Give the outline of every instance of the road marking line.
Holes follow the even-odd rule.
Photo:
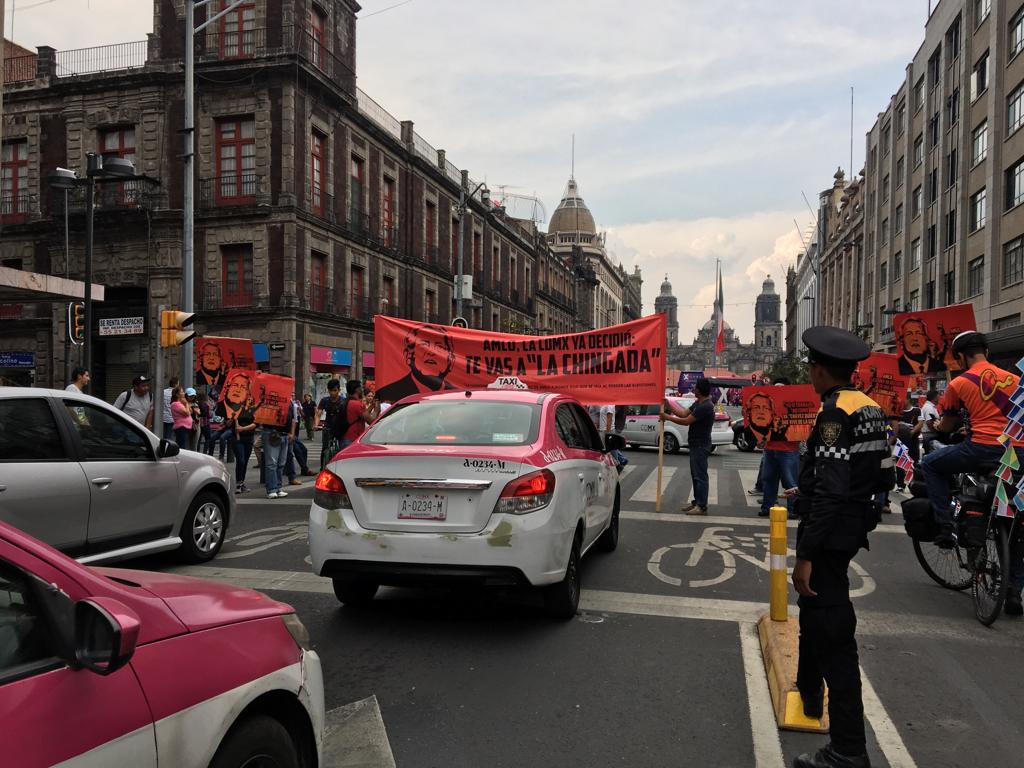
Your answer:
[[[340,768],[395,768],[396,765],[376,696],[371,697],[326,712],[324,739],[324,764]]]
[[[718,505],[718,469],[708,469],[708,506],[714,505]]]
[[[760,503],[758,497],[750,495],[747,491],[753,488],[756,483],[758,471],[754,470],[737,470],[738,475],[740,476],[744,501],[748,507],[760,507]]]
[[[619,477],[620,483],[624,481],[638,466],[634,464],[630,464],[625,467],[620,473]]]
[[[777,768],[785,765],[774,709],[768,686],[757,627],[752,623],[740,623],[739,628],[743,664],[746,683],[754,751],[755,768]]]
[[[762,527],[767,531],[769,523],[767,518],[754,517],[710,516],[689,516],[673,513],[657,513],[644,510],[622,510],[620,514],[621,519],[627,520],[646,521],[673,522],[695,524],[732,525]],[[872,533],[898,533],[906,536],[905,528],[902,524],[879,524]],[[799,522],[795,520],[790,520],[786,522],[788,528],[795,529]]]
[[[891,768],[916,768],[916,763],[909,753],[895,725],[891,719],[862,667],[860,671],[863,703],[865,715],[873,730],[880,749],[885,757]]]
[[[637,490],[633,494],[628,501],[655,503],[657,499],[657,489],[658,475],[656,467],[648,475]],[[668,466],[663,467],[662,491],[667,488],[672,478],[676,471],[676,467]]]

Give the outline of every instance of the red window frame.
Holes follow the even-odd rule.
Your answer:
[[[437,206],[432,202],[427,201],[425,205],[425,245],[427,260],[432,262],[432,250],[435,246],[436,242],[437,224]]]
[[[255,37],[256,6],[255,2],[242,4],[219,19],[219,54],[221,59],[240,59],[253,58],[256,52]],[[226,9],[232,0],[220,0],[220,10]]]
[[[426,313],[425,322],[436,322],[436,314],[437,310],[436,301],[436,293],[429,290],[425,294],[425,307]]]
[[[479,273],[482,268],[482,234],[478,232],[473,232],[473,242],[472,265],[474,275]]]
[[[393,310],[394,306],[395,284],[395,279],[389,276],[382,277],[382,300],[384,314],[390,314]]]
[[[127,125],[104,129],[100,131],[99,142],[99,153],[104,159],[111,158],[118,158],[130,160],[134,164],[137,152],[136,135],[135,125]],[[135,181],[127,181],[114,184],[109,183],[102,185],[97,185],[97,199],[99,205],[116,203],[122,205],[132,206],[137,204],[137,187]]]
[[[323,216],[324,211],[324,186],[325,152],[326,136],[314,129],[311,133],[310,157],[311,202],[313,213]]]
[[[361,225],[361,219],[364,208],[363,203],[363,194],[365,187],[365,160],[353,154],[350,161],[349,205],[350,215],[350,224]]]
[[[27,140],[15,140],[3,143],[0,152],[0,198],[0,212],[4,223],[16,223],[24,220],[29,208],[28,191],[28,163]]]
[[[362,319],[364,314],[363,309],[363,287],[364,269],[360,266],[352,265],[350,268],[350,280],[351,314],[354,319]]]
[[[327,19],[324,11],[315,4],[311,4],[309,12],[309,17],[310,33],[312,40],[312,44],[311,59],[314,66],[322,67],[324,59],[323,53],[326,49],[326,38],[325,31]]]
[[[253,302],[253,252],[252,245],[246,244],[222,246],[221,252],[222,268],[222,306],[227,307],[242,307],[251,306]]]
[[[311,253],[311,288],[310,307],[315,311],[322,312],[326,310],[328,281],[327,272],[328,259],[325,253],[315,251]]]
[[[256,188],[255,165],[255,121],[251,116],[218,120],[216,130],[216,166],[215,195],[217,204],[229,204],[250,203],[254,201]],[[235,168],[225,170],[224,166],[229,159]]]
[[[386,247],[394,247],[396,243],[394,215],[395,197],[395,180],[388,177],[384,177],[382,195],[382,215],[383,239]]]

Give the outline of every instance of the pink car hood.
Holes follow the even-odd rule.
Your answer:
[[[127,582],[140,588],[163,601],[172,612],[190,632],[272,616],[293,613],[294,609],[290,606],[272,599],[254,590],[231,586],[223,583],[173,574],[114,568],[94,568],[96,572],[122,585]]]

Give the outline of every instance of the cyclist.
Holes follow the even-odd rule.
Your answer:
[[[949,478],[959,472],[976,472],[998,463],[1005,449],[998,439],[1007,423],[1007,416],[1012,406],[1010,398],[1018,386],[1020,377],[989,362],[987,341],[984,335],[975,331],[966,331],[953,338],[952,351],[959,366],[964,372],[951,381],[940,403],[941,418],[936,424],[936,432],[949,434],[957,430],[961,408],[967,411],[971,427],[970,437],[962,442],[933,451],[923,458],[921,465],[935,519],[940,528],[934,544],[949,549],[958,543],[950,503]],[[1015,552],[1011,564],[1011,582],[1003,610],[1010,615],[1022,615],[1021,590],[1024,585],[1024,565],[1019,552]],[[1024,458],[1021,441],[1012,441],[1020,457]]]

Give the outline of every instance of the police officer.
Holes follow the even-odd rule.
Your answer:
[[[867,344],[854,334],[838,328],[820,326],[806,330],[801,338],[808,351],[810,381],[823,401],[799,472],[797,508],[801,520],[797,534],[797,558],[791,580],[800,596],[800,636],[797,684],[808,717],[821,717],[823,708],[823,682],[828,685],[831,742],[812,756],[804,753],[794,760],[794,768],[868,768],[857,644],[855,640],[856,617],[849,595],[848,564],[860,548],[868,548],[867,535],[879,521],[879,511],[872,500],[875,494],[895,486],[895,471],[886,438],[886,419],[881,407],[850,384],[857,363],[871,353]]]

